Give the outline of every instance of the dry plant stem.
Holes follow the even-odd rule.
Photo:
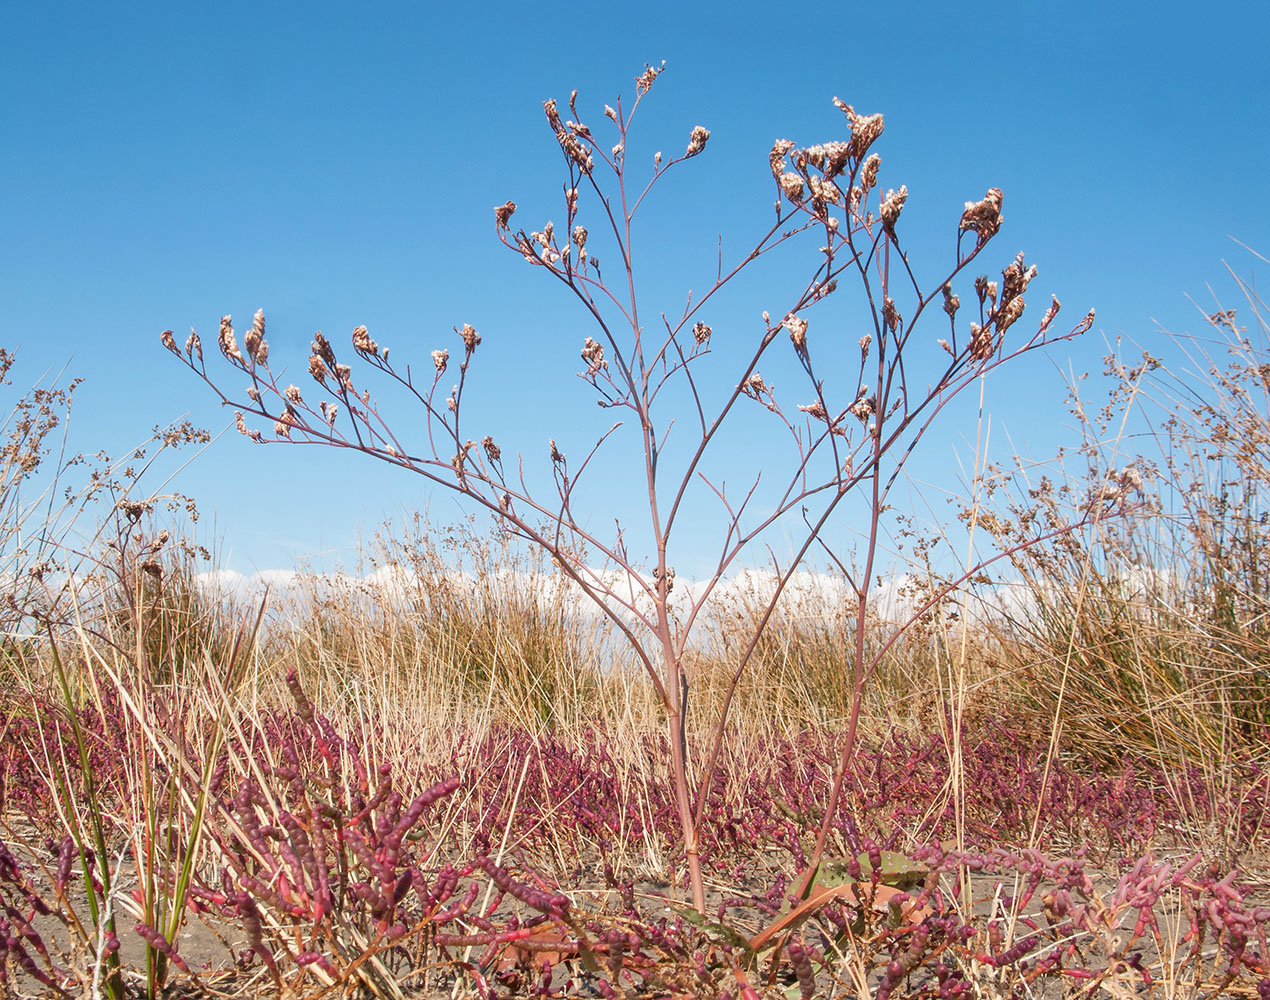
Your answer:
[[[682,157],[654,156],[652,178],[630,187],[629,139],[634,116],[660,70],[642,73],[633,105],[605,110],[619,140],[611,149],[599,142],[569,100],[573,121],[564,122],[554,100],[543,107],[564,159],[564,226],[529,232],[512,228],[513,201],[494,209],[499,242],[567,288],[595,324],[597,336],[582,343],[583,379],[602,409],[626,411],[640,440],[628,459],[648,500],[648,559],[630,551],[620,522],[608,538],[591,529],[574,504],[596,454],[623,424],[611,422],[575,469],[553,439],[549,452],[553,499],[531,491],[521,456],[514,471],[493,437],[467,438],[463,403],[469,369],[482,338],[471,326],[455,327],[464,348],[449,395],[439,389],[451,363],[448,349],[434,350],[429,378],[395,366],[363,326],[352,332],[355,356],[421,407],[426,418],[423,447],[411,452],[322,334],[315,335],[308,370],[323,397],[316,407],[295,385],[280,385],[269,364],[263,312],[258,312],[241,351],[229,317],[222,319],[218,347],[233,370],[250,378],[246,404],[235,402],[206,371],[201,340],[192,332],[182,352],[169,330],[161,342],[211,388],[223,405],[236,405],[239,430],[254,440],[318,443],[361,451],[461,494],[493,514],[504,531],[539,546],[627,640],[661,702],[671,749],[668,786],[677,811],[694,908],[705,913],[699,837],[736,687],[790,580],[848,495],[861,494],[871,513],[863,577],[846,577],[858,598],[853,707],[848,743],[854,745],[862,695],[875,664],[866,663],[863,635],[882,512],[910,453],[954,397],[994,368],[1049,343],[1078,336],[1092,324],[1092,313],[1067,334],[1052,334],[1056,299],[1032,334],[1007,347],[1005,334],[1023,312],[1022,294],[1037,271],[1018,255],[997,283],[978,278],[979,318],[959,338],[952,282],[973,263],[1001,226],[1001,192],[992,188],[981,202],[968,202],[957,228],[957,257],[943,279],[923,293],[895,229],[908,191],[875,193],[880,159],[869,151],[882,132],[881,115],[865,116],[835,99],[848,124],[848,139],[800,149],[780,139],[768,158],[777,193],[776,222],[728,269],[720,252],[713,282],[701,296],[689,293],[677,323],[662,317],[663,333],[641,323],[632,222],[643,200],[670,169],[704,151],[710,132],[697,126]],[[776,526],[793,527],[801,516],[792,559],[777,571],[772,593],[729,683],[694,797],[688,727],[692,690],[685,659],[698,617],[744,553]],[[805,283],[774,320],[766,311],[756,338],[731,355],[733,375],[712,391],[700,376],[714,333],[702,313],[746,268],[807,232],[823,241]],[[860,341],[859,375],[845,386],[828,384],[816,371],[816,340],[805,315],[853,274],[863,289],[872,332]],[[690,493],[717,499],[718,560],[699,591],[674,599],[674,527]],[[748,417],[769,420],[788,445],[745,473],[739,497],[703,464],[722,427],[744,421]],[[787,333],[810,400],[791,418],[758,370]],[[659,403],[662,390],[674,382],[687,396],[688,458],[668,476],[663,460],[677,415]],[[911,339],[915,326],[932,303],[943,303],[951,342],[939,342],[948,358],[930,366],[934,348]],[[601,239],[619,255],[621,278],[607,284],[593,251]],[[247,416],[273,423],[272,436],[247,426]],[[754,498],[763,497],[764,513],[751,514]]]

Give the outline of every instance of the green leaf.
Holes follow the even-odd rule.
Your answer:
[[[881,865],[876,878],[877,883],[888,885],[898,889],[907,890],[918,886],[925,880],[928,870],[926,866],[898,852],[882,850],[880,858]],[[842,858],[827,858],[822,860],[815,881],[822,885],[838,885],[850,882],[874,882],[874,869],[867,852],[862,852],[857,858],[860,868],[859,876],[853,878],[849,873],[849,860]]]

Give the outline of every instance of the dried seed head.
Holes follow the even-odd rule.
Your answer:
[[[876,154],[872,154],[866,160],[860,172],[860,186],[864,192],[870,191],[876,183],[881,161],[880,156]]]
[[[951,356],[953,352],[950,346],[946,340],[940,339],[937,343],[945,352]]]
[[[601,370],[607,371],[608,366],[604,356],[603,346],[589,335],[585,339],[581,354],[582,359],[587,363],[587,376],[595,377]]]
[[[223,355],[231,361],[243,365],[243,358],[238,348],[233,330],[231,317],[227,315],[222,317],[220,324],[219,337],[219,345]]]
[[[886,326],[891,332],[895,332],[902,324],[902,318],[897,309],[894,302],[889,296],[884,299],[883,312],[883,319]]]
[[[872,338],[870,334],[864,334],[859,341],[859,346],[862,356],[867,356],[871,343]]]
[[[908,195],[906,184],[897,191],[889,189],[880,210],[880,217],[884,227],[893,235],[895,225],[899,218]]]
[[[999,230],[1003,220],[1002,210],[1003,192],[998,188],[990,188],[982,201],[976,202],[967,201],[959,225],[959,231],[974,230],[978,236],[977,244],[981,246],[994,236]]]
[[[573,241],[580,251],[584,249],[587,243],[588,233],[587,229],[582,224],[577,224],[574,228],[572,234]]]
[[[473,327],[468,324],[464,324],[461,329],[456,327],[455,330],[460,336],[464,342],[466,355],[471,355],[481,342],[481,337]]]
[[[558,135],[565,131],[559,115],[556,102],[554,98],[543,101],[544,110],[550,125],[554,132]]]
[[[483,448],[490,462],[499,462],[501,458],[501,450],[492,437],[487,435],[482,441]]]
[[[325,386],[325,380],[329,373],[320,355],[316,353],[310,355],[309,364],[309,372],[317,382]]]
[[[685,156],[685,158],[694,156],[700,153],[705,147],[710,135],[709,130],[699,125],[693,128],[690,135],[690,139]]]
[[[662,151],[656,151],[654,157],[655,167],[659,167],[662,159]]]
[[[261,395],[258,389],[254,386],[249,386],[246,390],[246,396],[258,405],[261,399]]]
[[[1053,322],[1061,308],[1061,303],[1056,297],[1052,295],[1052,301],[1050,306],[1044,316],[1040,326],[1040,332],[1045,332]]]
[[[775,142],[769,155],[769,162],[774,179],[780,180],[783,170],[783,159],[795,146],[794,142],[784,139],[780,139]]]
[[[1024,292],[1038,272],[1035,265],[1024,268],[1024,253],[1020,252],[1012,263],[1002,270],[1001,302],[1003,306],[1007,304],[1014,298]]]
[[[508,227],[510,218],[516,209],[516,205],[513,201],[509,200],[501,206],[495,207],[496,221],[497,228],[504,229]]]
[[[989,281],[986,285],[986,293],[989,300],[995,305],[998,294],[998,283],[995,281]]]
[[[636,78],[637,94],[642,94],[648,91],[659,74],[665,70],[665,61],[663,60],[660,67],[654,67],[650,65],[646,65],[644,72]]]
[[[244,336],[244,343],[249,357],[258,364],[266,364],[268,355],[268,348],[265,338],[265,320],[263,310],[259,308],[254,315],[252,328]]]
[[[329,342],[319,330],[314,336],[312,344],[312,351],[320,356],[327,366],[334,368],[336,361],[334,352]]]
[[[437,377],[444,373],[448,365],[449,353],[448,349],[440,349],[431,351],[431,356],[436,369]]]
[[[235,421],[237,430],[242,434],[249,437],[252,440],[258,443],[262,441],[262,436],[260,430],[249,430],[246,426],[243,415],[240,411],[235,411]]]
[[[943,307],[945,312],[951,317],[955,317],[956,313],[960,307],[960,301],[958,296],[952,292],[952,288],[951,283],[946,283],[942,289],[944,301]]]
[[[807,414],[814,419],[827,420],[827,414],[821,400],[817,400],[808,405],[799,405],[797,409]]]
[[[693,336],[697,344],[702,345],[707,345],[712,334],[712,328],[703,322],[697,322],[692,329]]]
[[[604,110],[604,115],[614,122],[617,122],[617,114],[611,106],[605,105]]]
[[[291,383],[284,392],[285,397],[293,404],[300,405],[303,403],[301,392],[299,388]]]
[[[789,331],[790,339],[799,355],[806,355],[806,333],[809,322],[790,313],[786,316],[782,324]]]
[[[848,410],[864,425],[872,415],[876,413],[876,400],[873,396],[867,395],[867,387],[862,387],[861,394]]]
[[[353,386],[351,380],[351,369],[349,365],[337,363],[334,367],[334,371],[337,379],[343,388],[348,391],[353,391]]]
[[[794,202],[801,202],[804,196],[805,186],[802,177],[798,174],[788,170],[780,176],[780,186],[785,196]]]
[[[761,401],[761,395],[765,394],[770,395],[774,387],[767,385],[759,372],[755,371],[738,387],[741,392],[753,399]]]
[[[1025,308],[1025,302],[1022,296],[1018,296],[1008,302],[998,311],[996,319],[996,328],[999,333],[1003,333],[1021,317]]]
[[[990,328],[986,326],[982,327],[978,323],[971,322],[971,331],[970,353],[972,358],[978,361],[984,361],[991,357],[993,350],[993,337]]]
[[[846,115],[851,126],[852,135],[850,142],[851,155],[858,160],[868,152],[869,148],[884,131],[884,119],[882,114],[866,115],[859,115],[851,105],[845,104],[835,97],[834,104]]]
[[[161,344],[171,352],[180,357],[180,351],[176,344],[173,331],[169,330],[164,330],[161,335]]]
[[[331,403],[329,404],[325,401],[321,401],[319,405],[322,414],[328,425],[333,426],[337,418],[339,409],[338,405]]]
[[[549,439],[550,453],[551,461],[555,464],[561,464],[565,463],[565,455],[558,449],[554,439]]]
[[[290,427],[289,423],[279,420],[274,426],[275,436],[289,439],[290,435]]]
[[[812,175],[809,179],[809,184],[813,200],[826,205],[839,203],[841,195],[839,190],[835,184]]]
[[[378,355],[378,345],[370,337],[366,326],[358,325],[352,333],[352,340],[355,350],[363,354],[374,355]]]
[[[192,358],[196,356],[200,362],[204,359],[201,344],[201,340],[198,336],[193,327],[191,327],[190,335],[187,339],[185,346],[185,351],[187,356]]]

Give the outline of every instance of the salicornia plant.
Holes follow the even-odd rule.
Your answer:
[[[162,342],[236,411],[238,429],[255,441],[323,443],[359,451],[453,490],[490,511],[505,530],[539,545],[629,641],[665,709],[671,753],[670,775],[696,909],[705,912],[698,837],[732,695],[791,576],[854,494],[865,502],[863,561],[847,582],[859,605],[851,733],[816,851],[820,853],[853,743],[861,692],[877,660],[865,660],[864,625],[883,512],[910,452],[954,397],[999,366],[1048,343],[1076,336],[1092,325],[1092,311],[1069,333],[1052,332],[1059,305],[1055,298],[1029,332],[1021,334],[1024,294],[1037,272],[1020,254],[1007,260],[998,280],[975,276],[966,320],[954,283],[975,263],[1002,225],[1002,192],[995,188],[966,205],[955,224],[955,249],[932,283],[919,281],[900,233],[908,190],[878,187],[883,119],[834,100],[846,123],[844,138],[804,147],[779,139],[768,158],[776,195],[776,217],[732,263],[720,251],[710,284],[671,315],[649,307],[641,295],[633,224],[653,189],[673,169],[705,152],[711,132],[693,127],[682,155],[636,159],[630,143],[635,116],[662,69],[649,67],[637,78],[634,102],[604,108],[604,127],[584,124],[572,94],[565,121],[554,99],[543,106],[565,163],[563,225],[518,229],[512,200],[494,209],[497,239],[575,298],[592,321],[591,335],[578,337],[585,381],[600,404],[598,442],[579,463],[566,461],[565,449],[552,439],[541,458],[554,483],[547,493],[532,487],[534,456],[506,456],[493,432],[470,417],[466,392],[481,337],[470,324],[455,328],[462,346],[433,350],[426,374],[396,363],[363,325],[352,331],[353,358],[339,352],[321,332],[313,338],[307,390],[281,380],[270,363],[263,312],[258,312],[240,347],[229,317],[222,318],[217,346],[232,369],[249,380],[245,401],[236,401],[206,369],[201,339],[193,331],[182,349],[168,330]],[[701,610],[755,542],[765,541],[777,525],[793,543],[788,557],[776,562],[772,594],[736,664],[724,708],[698,766],[692,767],[687,726],[692,677],[685,660]],[[709,322],[718,294],[772,250],[816,240],[805,281],[747,337],[735,329],[716,335]],[[629,548],[626,524],[601,532],[579,489],[605,445],[632,452],[607,468],[629,471],[647,505],[647,552]],[[753,457],[753,467],[723,471],[714,463],[724,429],[755,419],[774,422],[786,445]],[[364,379],[373,372],[418,405],[424,418],[414,439],[384,418]],[[712,531],[717,554],[708,578],[686,594],[675,590],[675,566],[687,534],[695,546]],[[811,325],[823,302],[846,279],[858,285],[860,313],[849,334],[830,316]],[[779,397],[759,369],[768,364],[792,364],[804,380],[796,396]],[[707,524],[687,513],[703,497],[719,511]],[[927,314],[934,332],[916,334]]]

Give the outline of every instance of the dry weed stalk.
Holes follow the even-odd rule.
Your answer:
[[[572,93],[565,121],[555,100],[544,102],[545,114],[565,160],[564,225],[514,229],[514,201],[494,209],[497,239],[574,296],[595,323],[595,335],[581,340],[582,378],[594,391],[601,408],[635,422],[629,466],[646,498],[652,549],[646,554],[629,550],[622,524],[603,536],[574,504],[599,450],[624,423],[609,423],[581,462],[570,463],[556,440],[549,441],[550,498],[530,489],[523,456],[512,461],[492,434],[471,430],[464,395],[481,336],[470,324],[458,327],[457,365],[445,347],[433,351],[426,376],[396,364],[362,325],[351,334],[355,359],[405,392],[426,415],[423,441],[406,441],[382,416],[360,374],[321,332],[313,339],[308,390],[280,382],[269,362],[263,311],[257,313],[240,349],[229,316],[221,321],[217,344],[227,364],[250,381],[245,401],[236,401],[206,369],[201,338],[193,331],[182,349],[168,330],[162,343],[235,410],[238,429],[254,441],[319,443],[353,449],[453,490],[491,512],[505,530],[540,546],[628,640],[663,705],[670,734],[671,776],[695,908],[705,912],[698,837],[733,695],[787,583],[850,495],[862,496],[869,514],[861,573],[845,573],[858,605],[850,731],[807,878],[811,879],[850,763],[862,692],[881,655],[865,657],[864,626],[883,510],[912,449],[954,397],[1000,366],[1044,345],[1077,336],[1092,326],[1092,311],[1067,333],[1053,333],[1057,299],[1027,335],[1011,331],[1024,312],[1024,293],[1037,272],[1019,253],[996,280],[976,277],[968,324],[953,286],[1001,229],[1003,193],[995,188],[966,205],[957,222],[957,250],[949,267],[930,285],[920,283],[900,240],[907,187],[881,192],[875,144],[884,130],[882,115],[864,115],[835,98],[848,130],[844,139],[803,147],[779,139],[770,152],[777,218],[733,265],[720,252],[714,280],[702,295],[689,294],[680,314],[647,323],[631,236],[633,220],[650,191],[668,172],[705,151],[711,133],[694,127],[682,155],[635,161],[629,142],[634,117],[661,69],[650,67],[638,78],[635,101],[604,108],[616,141],[601,141],[583,121]],[[692,676],[684,661],[699,614],[743,554],[778,524],[795,537],[792,556],[775,568],[773,593],[735,664],[712,737],[696,769],[690,760],[687,722]],[[737,331],[716,334],[707,319],[716,295],[760,259],[805,233],[823,242],[804,285],[743,344]],[[751,402],[788,434],[786,452],[762,455],[761,476],[773,491],[759,494],[760,471],[739,495],[706,469],[706,454]],[[689,595],[675,593],[675,551],[687,500],[700,487],[718,499],[718,557],[710,577]],[[849,374],[826,362],[842,335],[812,326],[818,304],[850,277],[861,286],[866,328]],[[790,351],[806,379],[799,404],[779,397],[758,368],[781,350]],[[734,375],[726,380],[703,370],[722,338]],[[946,340],[913,336],[927,312],[944,315]],[[667,439],[677,420],[686,459],[670,470]],[[594,249],[601,240],[618,280],[605,281]],[[927,366],[941,349],[946,357],[932,373]],[[971,573],[931,595],[937,601]]]

